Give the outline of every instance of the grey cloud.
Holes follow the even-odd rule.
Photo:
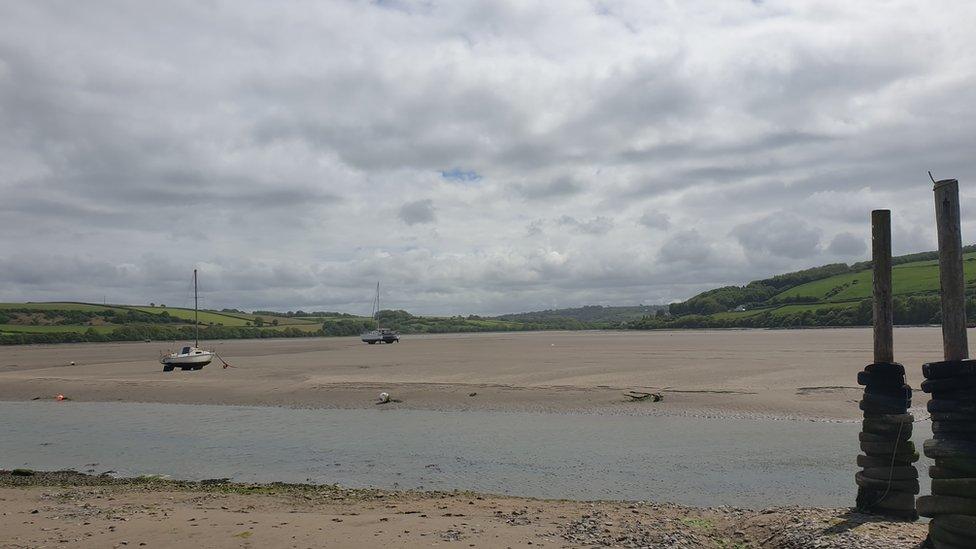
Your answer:
[[[563,176],[540,184],[521,183],[514,185],[514,188],[525,197],[531,199],[546,199],[561,198],[571,196],[579,193],[585,188],[582,184],[572,178]]]
[[[755,221],[737,225],[731,232],[748,254],[766,254],[790,259],[811,258],[816,257],[820,244],[821,230],[811,226],[803,220],[789,214],[779,213]]]
[[[658,210],[648,210],[643,213],[639,219],[639,223],[645,227],[653,229],[666,230],[671,226],[669,215]]]
[[[402,206],[399,211],[399,218],[405,223],[409,225],[429,223],[435,221],[436,216],[433,201],[429,199],[424,199],[407,203]]]
[[[566,227],[568,227],[579,233],[594,235],[604,235],[612,229],[614,224],[613,220],[608,217],[600,216],[585,220],[579,220],[570,216],[562,216],[556,220],[557,224]]]
[[[713,257],[713,249],[710,243],[705,240],[697,230],[686,230],[675,233],[668,238],[661,247],[659,254],[661,260],[665,262],[700,263],[708,262]]]
[[[200,263],[211,302],[236,307],[368,310],[370,286],[381,278],[399,308],[431,313],[497,312],[562,305],[670,301],[718,284],[736,283],[859,253],[850,235],[865,235],[871,208],[892,208],[895,253],[933,249],[931,186],[924,171],[961,180],[966,201],[976,174],[970,143],[976,124],[976,65],[972,37],[929,32],[976,16],[971,4],[949,2],[939,9],[874,10],[857,3],[827,0],[815,12],[793,5],[686,1],[669,10],[647,10],[643,2],[620,0],[602,11],[581,0],[556,10],[499,3],[416,2],[346,3],[276,7],[246,0],[223,6],[177,1],[134,7],[116,3],[9,3],[0,9],[0,257],[0,297],[7,299],[176,299],[194,263]],[[441,172],[455,168],[486,177],[468,186],[445,180]],[[965,230],[976,227],[964,200]],[[421,236],[403,225],[427,226]]]
[[[867,249],[867,244],[863,238],[849,232],[843,232],[836,235],[831,241],[827,248],[828,252],[837,256],[849,258],[862,258]]]

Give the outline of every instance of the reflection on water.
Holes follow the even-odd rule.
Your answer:
[[[114,470],[118,475],[162,474],[189,479],[229,477],[239,481],[336,483],[351,487],[454,489],[550,498],[647,500],[703,506],[726,505],[753,507],[788,505],[848,506],[854,501],[858,424],[784,421],[491,412],[446,412],[403,410],[316,410],[260,407],[110,403],[0,402],[0,468]],[[916,428],[917,445],[929,429]]]

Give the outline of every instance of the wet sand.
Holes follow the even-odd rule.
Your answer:
[[[907,549],[917,547],[926,535],[925,524],[894,523],[840,509],[779,508],[754,511],[726,508],[698,508],[644,503],[554,501],[459,493],[347,490],[330,486],[210,484],[116,479],[67,473],[52,473],[21,477],[0,472],[0,547],[40,547],[159,548],[172,547],[353,547],[556,547],[718,547]]]
[[[0,400],[49,399],[60,393],[73,400],[358,408],[375,406],[376,395],[386,390],[398,401],[383,406],[422,409],[457,410],[473,409],[646,414],[679,414],[850,419],[859,417],[856,372],[871,361],[871,330],[851,329],[690,331],[658,332],[551,332],[404,336],[400,344],[367,346],[355,338],[328,338],[207,341],[233,368],[222,369],[217,361],[199,372],[162,372],[158,359],[163,350],[177,348],[182,342],[96,343],[0,347]],[[941,359],[941,331],[937,328],[900,328],[895,331],[896,357],[907,366],[909,383],[916,389],[921,381],[921,363]],[[631,389],[662,391],[662,402],[631,402],[622,392]],[[923,407],[927,396],[916,390],[914,406]]]

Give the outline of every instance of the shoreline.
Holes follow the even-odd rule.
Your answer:
[[[343,488],[337,485],[232,483],[219,479],[196,482],[147,477],[125,478],[69,472],[0,471],[0,498],[6,511],[0,517],[0,546],[27,547],[66,542],[88,547],[174,547],[190,545],[220,547],[299,547],[314,546],[373,547],[378,546],[427,547],[433,544],[459,542],[476,547],[553,547],[632,546],[805,548],[915,548],[926,538],[926,524],[888,521],[848,509],[786,507],[750,510],[727,507],[697,507],[640,502],[547,500],[465,492],[403,491]]]

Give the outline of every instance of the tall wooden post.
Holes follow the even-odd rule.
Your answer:
[[[954,179],[936,181],[934,188],[938,237],[944,356],[945,361],[955,361],[967,359],[969,355],[966,328],[965,293],[965,284],[963,268],[958,181]]]
[[[858,383],[866,387],[859,405],[864,417],[858,445],[864,454],[857,456],[857,465],[862,469],[854,475],[858,488],[856,506],[862,510],[891,517],[912,520],[916,519],[915,496],[919,490],[918,473],[913,464],[919,457],[911,440],[914,417],[908,413],[911,403],[911,388],[906,384],[904,367],[894,361],[893,344],[892,269],[891,260],[891,226],[889,210],[874,210],[871,215],[872,229],[874,362],[858,373]]]
[[[893,342],[893,320],[891,246],[891,235],[890,210],[873,210],[872,215],[872,249],[873,271],[873,297],[874,363],[890,363],[894,361]]]
[[[936,549],[974,546],[976,535],[976,413],[976,361],[968,359],[968,345],[966,329],[965,288],[962,247],[958,182],[954,178],[936,182],[934,188],[937,228],[938,232],[944,361],[923,364],[922,371],[926,379],[920,387],[932,396],[926,407],[932,419],[933,438],[924,441],[923,449],[926,456],[934,460],[934,466],[930,467],[932,494],[920,497],[917,502],[919,514],[932,518],[929,524],[929,540]]]

